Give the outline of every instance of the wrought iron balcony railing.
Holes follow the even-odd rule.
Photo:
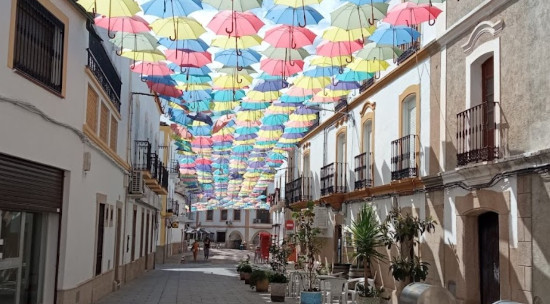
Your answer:
[[[371,86],[374,84],[374,78],[369,78],[369,79],[361,83],[361,85],[359,91],[361,93],[365,91]]]
[[[335,162],[321,168],[321,196],[324,196],[335,193],[343,193],[347,191],[347,169],[346,171],[347,164],[340,162]]]
[[[102,44],[100,38],[94,33],[90,32],[89,37],[88,59],[87,64],[88,67],[93,74],[112,103],[119,112],[120,110],[121,103],[120,100],[120,96],[122,83],[120,77],[117,72]]]
[[[391,142],[391,149],[392,153],[391,160],[391,167],[392,165],[391,176],[392,180],[399,180],[404,178],[417,176],[416,157],[416,135],[408,135],[396,140]]]
[[[343,96],[345,97],[341,98],[335,106],[335,111],[338,111],[346,107],[347,107],[348,103],[347,102],[347,96]]]
[[[287,203],[290,204],[302,201],[308,201],[313,199],[313,193],[312,189],[313,178],[310,176],[302,176],[288,183],[286,183],[286,187],[285,196]]]
[[[364,189],[362,188],[372,187],[373,183],[372,174],[372,152],[365,152],[360,154],[355,157],[355,190]]]
[[[500,157],[498,131],[495,117],[498,109],[498,102],[485,102],[457,114],[457,162],[458,166],[462,166],[472,162],[491,161]]]
[[[134,157],[134,161],[133,165],[134,169],[143,171],[146,170],[150,172],[152,163],[151,152],[152,147],[150,142],[145,140],[146,141],[140,140],[136,140],[135,143]]]

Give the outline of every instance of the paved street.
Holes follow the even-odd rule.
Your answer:
[[[219,304],[223,303],[232,304],[241,303],[245,304],[270,303],[270,293],[257,293],[239,279],[235,267],[237,261],[249,254],[253,260],[253,252],[228,249],[212,249],[210,261],[204,261],[201,249],[198,262],[192,262],[192,256],[186,252],[186,263],[179,264],[179,257],[172,257],[167,264],[157,265],[156,269],[130,282],[118,291],[110,294],[97,303],[102,304],[113,304],[117,303],[132,304],[180,304],[196,304],[200,303]],[[298,303],[295,299],[287,298],[286,302],[291,304]]]

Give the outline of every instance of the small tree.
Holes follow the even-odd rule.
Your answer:
[[[434,232],[437,222],[429,217],[422,221],[418,217],[414,217],[408,213],[402,214],[400,208],[396,207],[389,212],[382,228],[382,233],[384,234],[385,244],[389,250],[394,244],[399,252],[399,256],[392,257],[390,268],[391,273],[395,280],[400,281],[405,285],[412,282],[416,282],[425,280],[427,276],[429,263],[421,261],[419,257],[415,254],[414,247],[420,243],[420,237],[426,232]]]
[[[286,267],[288,258],[292,251],[286,239],[284,239],[281,244],[274,244],[270,247],[271,259],[270,264],[273,271],[280,274],[284,275],[286,271]]]
[[[293,213],[292,217],[296,220],[296,224],[297,229],[296,233],[292,234],[291,238],[295,243],[300,245],[301,250],[305,251],[306,261],[306,274],[309,284],[307,291],[314,291],[314,283],[316,276],[315,267],[315,255],[319,253],[322,244],[321,239],[317,236],[320,234],[320,230],[314,227],[314,221],[313,202],[309,202],[307,208],[298,212]]]

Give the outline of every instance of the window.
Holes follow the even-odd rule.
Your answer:
[[[228,210],[221,210],[221,221],[225,221],[227,220],[227,216]]]
[[[110,133],[110,138],[109,142],[110,146],[111,149],[116,152],[117,151],[117,147],[118,127],[118,122],[114,116],[111,116]]]
[[[208,221],[212,221],[213,219],[213,212],[215,211],[211,210],[207,210],[206,216],[206,220]]]
[[[372,120],[367,120],[363,125],[363,129],[362,136],[363,134],[362,145],[362,151],[368,155],[371,153],[372,135]]]
[[[233,212],[233,220],[236,221],[240,221],[241,219],[241,210],[239,209],[234,209]]]
[[[256,211],[256,223],[270,223],[270,215],[269,210],[259,209],[257,210]]]
[[[100,122],[100,126],[99,135],[100,139],[106,143],[107,143],[108,139],[108,135],[109,125],[110,115],[108,107],[103,103],[101,105]]]
[[[305,153],[303,159],[303,176],[311,176],[310,161],[310,155],[309,153]]]
[[[86,124],[95,132],[97,132],[97,122],[98,108],[99,100],[98,95],[95,91],[91,86],[88,86],[87,102],[86,117]]]
[[[140,248],[139,257],[141,257],[143,256],[144,244],[145,226],[145,214],[144,210],[142,210],[141,215],[141,224],[140,243]]]
[[[411,94],[407,96],[403,102],[402,111],[402,136],[412,135],[416,135],[416,94]]]
[[[17,7],[13,67],[45,87],[57,93],[61,93],[62,91],[64,28],[64,24],[37,1],[33,0],[17,0]]]

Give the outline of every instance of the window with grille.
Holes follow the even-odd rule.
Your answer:
[[[117,151],[117,147],[118,127],[118,122],[114,116],[111,116],[110,133],[110,142],[109,140],[110,147],[112,150],[116,152]]]
[[[108,107],[103,103],[101,104],[100,125],[99,136],[101,140],[107,143],[108,137],[110,114]]]
[[[221,210],[221,221],[226,221],[227,219],[227,215],[228,211],[226,210]]]
[[[24,74],[36,81],[45,87],[57,93],[61,93],[62,89],[64,38],[64,24],[58,19],[36,0],[17,0],[17,7],[13,67]]]
[[[97,132],[97,122],[98,108],[98,104],[99,100],[98,95],[95,91],[91,86],[88,86],[87,99],[86,120],[86,124],[95,132],[93,133]]]
[[[213,210],[207,210],[206,216],[206,220],[208,221],[212,221],[213,219]]]

